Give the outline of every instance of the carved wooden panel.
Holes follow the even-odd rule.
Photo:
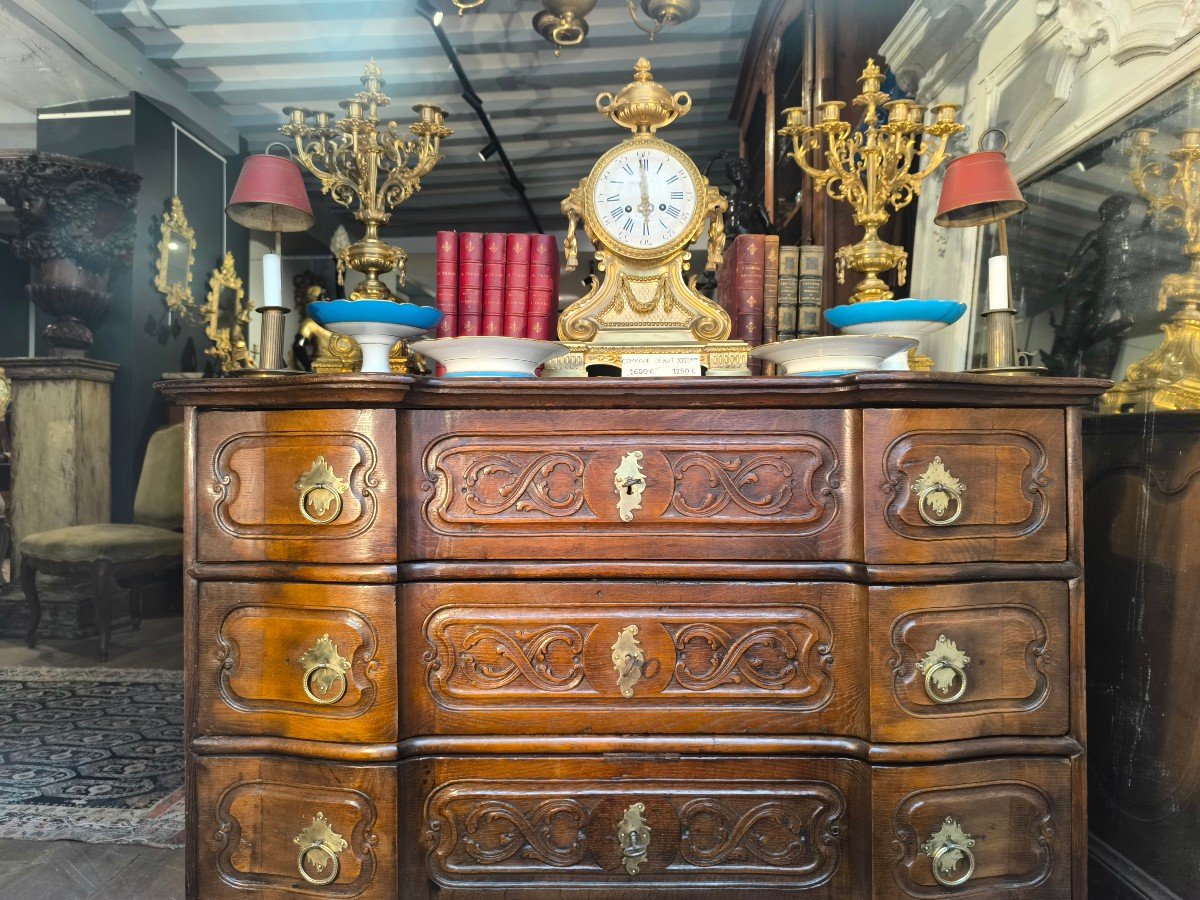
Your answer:
[[[1055,735],[1068,733],[1070,673],[1067,584],[1058,582],[996,582],[992,583],[870,588],[870,616],[872,736],[877,741],[936,741],[1005,734]]]
[[[419,514],[411,533],[411,555],[420,558],[684,558],[818,559],[823,555],[860,559],[861,539],[853,527],[856,499],[842,485],[857,476],[849,452],[857,421],[849,411],[810,411],[764,414],[734,411],[690,412],[584,412],[556,418],[519,413],[468,414],[416,413],[405,460],[421,490]],[[614,482],[624,462],[639,479],[636,499],[624,502]]]
[[[868,562],[889,563],[980,561],[1059,561],[1067,559],[1066,529],[1068,493],[1065,460],[1065,422],[1062,410],[913,409],[915,410],[864,410],[864,476]]]
[[[660,583],[601,583],[471,584],[412,584],[401,587],[402,640],[408,658],[421,660],[421,676],[406,683],[403,719],[404,733],[628,733],[674,733],[695,731],[698,715],[711,732],[829,733],[865,736],[867,708],[863,659],[867,609],[865,587],[846,584]]]
[[[942,898],[948,896],[984,898],[1039,898],[1068,900],[1072,895],[1071,760],[1032,757],[996,759],[918,767],[874,767],[872,773],[874,898]],[[933,861],[924,846],[942,828],[949,816],[974,843],[970,848],[976,868],[965,884],[946,889],[933,876]],[[967,855],[960,853],[954,867],[943,873],[949,879],[962,877],[970,864]]]
[[[199,417],[199,445],[197,467],[197,558],[202,561],[395,562],[396,504],[392,482],[395,463],[395,413],[391,410],[354,411],[328,410],[242,413],[204,412]],[[314,481],[331,486],[304,493]]]
[[[630,896],[656,890],[696,891],[719,888],[726,897],[748,888],[800,891],[815,897],[859,897],[854,870],[866,843],[866,831],[849,825],[865,808],[865,764],[848,760],[800,759],[610,760],[584,757],[566,766],[554,759],[442,759],[421,761],[411,780],[432,786],[419,796],[421,812],[416,844],[424,854],[424,868],[430,880],[447,893],[511,889],[549,892],[557,885]],[[630,854],[622,842],[621,823],[632,806],[639,805],[635,817],[649,829],[641,858],[628,865]]]
[[[259,898],[323,897],[380,900],[396,897],[396,768],[334,765],[265,757],[197,757],[194,762],[197,808],[193,814],[198,844],[196,868],[198,895],[206,900],[252,896]],[[295,840],[320,816],[346,845],[337,855],[337,876],[331,883],[319,887],[304,880],[297,868],[304,848]],[[308,872],[316,879],[328,878],[334,871],[328,857],[319,853],[308,856]]]
[[[201,583],[196,611],[197,663],[196,734],[247,734],[359,743],[395,741],[396,729],[396,590],[393,586],[268,583]]]

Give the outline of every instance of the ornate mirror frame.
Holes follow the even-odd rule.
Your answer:
[[[154,284],[157,290],[164,295],[168,309],[180,316],[186,316],[196,306],[191,286],[196,244],[194,230],[187,221],[179,196],[173,196],[170,201],[170,210],[161,220],[161,236],[158,247],[157,273]],[[180,283],[168,281],[168,269],[173,235],[184,241],[188,250],[186,278]]]
[[[250,307],[246,301],[243,280],[237,275],[232,253],[227,252],[220,267],[212,271],[208,283],[208,294],[201,312],[205,322],[205,334],[214,346],[205,349],[205,354],[218,360],[222,372],[237,371],[256,367],[248,349],[247,328],[250,317]],[[226,290],[234,292],[233,327],[221,327],[222,297]]]

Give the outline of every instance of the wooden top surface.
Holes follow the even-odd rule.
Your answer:
[[[439,379],[409,376],[308,374],[163,381],[156,385],[168,402],[209,409],[396,407],[426,409],[652,409],[934,407],[1053,407],[1083,405],[1109,388],[1112,383],[1097,379],[994,376],[964,373],[900,372],[869,372],[830,378],[784,377],[756,377],[649,379],[600,378],[576,379]]]

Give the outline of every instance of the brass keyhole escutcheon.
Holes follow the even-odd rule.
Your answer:
[[[937,882],[946,887],[957,887],[967,882],[975,872],[976,862],[972,849],[976,842],[953,817],[947,816],[938,830],[922,846],[922,852],[931,858],[932,874]],[[964,860],[966,864],[965,871],[956,877],[953,874]]]
[[[302,515],[309,522],[319,525],[330,524],[340,516],[343,506],[342,496],[348,488],[348,482],[335,474],[333,468],[322,455],[314,460],[309,471],[300,477],[295,484],[295,488],[300,491],[299,508]]]
[[[645,804],[638,801],[627,808],[618,827],[618,838],[622,851],[622,864],[629,875],[637,875],[641,865],[646,861],[651,839],[651,828],[644,820]]]
[[[347,687],[347,674],[351,667],[350,662],[341,656],[328,634],[324,634],[312,647],[299,657],[298,661],[304,670],[302,685],[305,694],[314,702],[321,705],[330,705],[338,702],[345,695]]]
[[[634,697],[634,687],[641,678],[646,661],[644,652],[636,638],[639,628],[635,625],[630,625],[622,629],[612,647],[612,659],[617,676],[617,684],[622,697],[629,698]]]
[[[925,676],[924,681],[925,690],[928,696],[937,703],[946,704],[955,702],[965,694],[968,684],[966,668],[971,658],[958,648],[954,641],[948,638],[944,634],[939,636],[934,646],[920,662],[919,667]],[[959,687],[951,694],[951,689],[957,677]]]
[[[298,872],[305,881],[316,886],[326,886],[336,881],[340,871],[339,854],[348,847],[347,841],[334,831],[322,812],[318,812],[311,823],[292,841],[300,847],[297,859]]]
[[[931,463],[912,485],[912,491],[918,495],[917,508],[922,520],[933,526],[948,526],[957,521],[963,513],[963,495],[966,490],[965,484],[950,473],[944,465],[940,456],[935,456]]]
[[[639,466],[644,454],[640,451],[632,451],[623,457],[614,474],[614,485],[618,500],[617,504],[619,516],[622,522],[629,522],[633,520],[635,510],[641,509],[642,494],[646,486],[646,477]]]

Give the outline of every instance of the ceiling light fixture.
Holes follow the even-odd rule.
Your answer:
[[[459,16],[462,16],[464,11],[476,9],[484,5],[487,0],[451,0],[457,10]]]
[[[431,0],[417,0],[416,11],[434,27],[436,28],[440,26],[444,18],[444,13],[433,6]]]
[[[486,161],[496,154],[499,148],[497,142],[493,141],[487,144],[483,149],[479,151],[478,156],[481,161]]]
[[[641,10],[655,22],[652,27],[645,26],[638,18],[634,0],[627,0],[627,5],[631,18],[636,26],[650,36],[650,41],[653,42],[654,37],[666,27],[681,24],[695,17],[699,11],[699,0],[641,0]]]

